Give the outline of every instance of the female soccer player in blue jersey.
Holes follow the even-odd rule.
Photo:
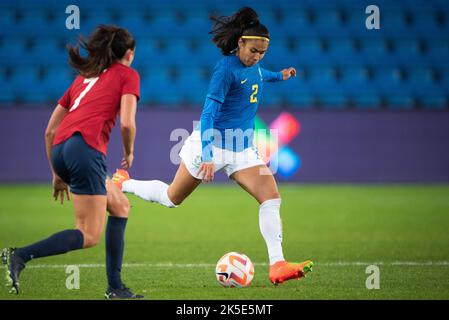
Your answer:
[[[33,244],[19,248],[7,248],[2,251],[2,259],[6,266],[7,280],[12,292],[19,293],[19,277],[27,262],[33,259],[61,254],[74,250],[92,247],[99,242],[105,222],[105,213],[107,209],[110,213],[106,229],[106,265],[108,280],[107,298],[142,298],[125,287],[120,278],[124,245],[124,235],[130,203],[111,181],[106,181],[106,157],[110,134],[119,113],[124,152],[123,166],[127,168],[132,166],[135,135],[135,123],[136,107],[140,94],[140,79],[138,73],[129,66],[133,62],[136,43],[132,35],[125,29],[113,26],[99,26],[88,40],[80,43],[88,53],[87,58],[80,55],[79,48],[69,47],[70,63],[79,74],[59,101],[49,121],[45,136],[46,149],[53,175],[54,198],[63,201],[65,193],[69,198],[69,186],[74,206],[76,225],[74,229],[64,230]]]
[[[244,7],[231,17],[212,17],[215,25],[211,32],[214,36],[213,40],[220,49],[224,56],[215,66],[199,126],[185,142],[180,154],[182,161],[172,183],[168,185],[160,181],[140,181],[130,179],[126,171],[118,170],[112,179],[125,192],[132,193],[146,200],[160,203],[168,207],[174,207],[182,203],[185,198],[191,194],[200,183],[212,181],[216,171],[224,169],[228,176],[254,197],[260,204],[259,214],[260,230],[267,244],[270,263],[270,282],[277,284],[292,279],[299,279],[312,269],[312,260],[301,263],[289,263],[285,261],[282,248],[282,232],[280,214],[281,200],[275,179],[253,145],[255,118],[264,83],[287,80],[292,76],[296,76],[296,69],[291,67],[276,73],[264,69],[258,64],[268,49],[270,38],[267,28],[259,21],[257,13],[253,9]]]

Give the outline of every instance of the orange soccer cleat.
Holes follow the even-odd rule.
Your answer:
[[[290,263],[286,261],[279,261],[274,264],[270,267],[269,278],[272,283],[276,285],[292,279],[299,279],[306,276],[306,274],[312,271],[313,262],[309,260],[301,263]]]
[[[130,179],[130,177],[127,171],[122,169],[117,169],[112,178],[112,182],[121,190],[122,190],[122,185],[124,181],[126,181]]]

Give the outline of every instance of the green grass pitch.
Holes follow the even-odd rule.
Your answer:
[[[284,235],[283,247],[286,258],[293,261],[312,259],[315,263],[314,270],[307,278],[274,287],[268,280],[267,252],[258,227],[258,204],[236,185],[217,185],[201,186],[180,208],[172,209],[145,202],[133,196],[129,197],[133,207],[127,228],[123,275],[126,285],[150,299],[441,299],[449,299],[449,186],[319,185],[280,185],[283,201],[281,212]],[[22,293],[18,296],[8,294],[3,284],[0,288],[0,299],[102,299],[106,286],[104,263],[104,240],[97,247],[30,262],[21,277]],[[50,185],[1,185],[0,190],[0,247],[25,245],[64,229],[73,228],[72,203],[61,205],[52,200]],[[247,254],[255,264],[255,277],[250,286],[242,289],[221,287],[216,281],[214,271],[217,260],[228,251],[238,251]],[[80,265],[80,289],[66,289],[66,265]],[[367,265],[378,265],[380,272],[380,289],[366,289]]]

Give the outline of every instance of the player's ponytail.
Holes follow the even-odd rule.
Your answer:
[[[125,54],[128,49],[134,50],[136,43],[132,35],[125,29],[111,25],[99,25],[94,31],[88,39],[80,38],[76,47],[68,46],[69,60],[70,64],[78,73],[87,78],[95,77],[99,75],[114,62],[121,59]],[[80,47],[87,51],[87,58],[80,55]]]
[[[213,35],[212,40],[225,56],[234,52],[238,47],[238,41],[241,36],[256,37],[260,37],[269,39],[269,34],[268,30],[264,25],[260,23],[257,13],[251,7],[243,7],[236,13],[230,17],[222,16],[213,16],[210,18],[214,23],[213,29],[209,33]]]

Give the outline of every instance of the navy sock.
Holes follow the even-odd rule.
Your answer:
[[[121,270],[123,258],[124,246],[124,235],[127,222],[128,218],[121,218],[117,217],[109,216],[106,231],[106,268],[109,286],[114,289],[118,289],[122,288],[121,275]]]
[[[16,254],[20,257],[26,262],[30,261],[32,259],[56,255],[65,253],[73,250],[82,249],[84,241],[84,237],[81,231],[77,229],[72,230],[68,230],[62,231],[53,235],[48,238],[30,245],[16,250]]]

